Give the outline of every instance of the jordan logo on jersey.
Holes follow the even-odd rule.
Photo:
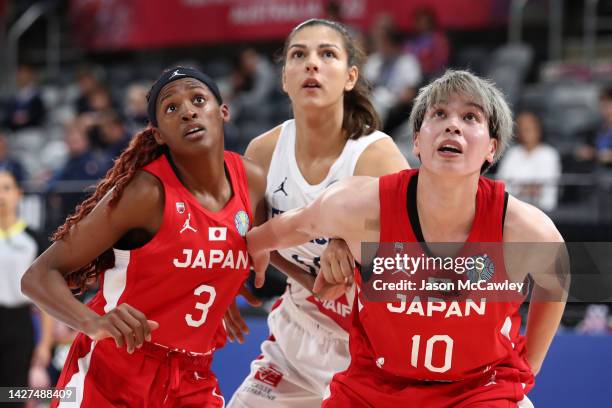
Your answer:
[[[181,234],[186,231],[189,230],[193,232],[197,232],[197,230],[193,227],[190,224],[190,218],[191,214],[189,213],[188,212],[188,217],[184,224],[183,225],[182,229],[180,230],[180,234]]]
[[[401,257],[404,249],[404,244],[401,242],[395,242],[394,245],[395,254]],[[410,273],[407,271],[402,267],[398,268],[400,269],[397,269],[390,274],[394,275],[398,273],[402,273],[409,277],[411,277]]]
[[[282,192],[285,196],[288,196],[287,192],[285,190],[285,184],[287,180],[287,177],[285,177],[285,178],[278,188],[272,193],[275,194],[278,192]]]

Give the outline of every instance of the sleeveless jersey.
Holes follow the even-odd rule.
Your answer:
[[[359,312],[355,313],[351,333],[351,354],[353,359],[366,357],[370,364],[393,376],[422,381],[456,381],[477,377],[499,365],[510,366],[530,375],[530,370],[524,358],[524,339],[519,336],[520,318],[518,310],[525,296],[518,292],[511,300],[487,297],[486,291],[475,293],[476,301],[464,300],[456,294],[449,296],[421,296],[417,298],[404,295],[394,302],[368,301],[364,295],[364,275],[357,274],[358,294],[356,301]],[[418,222],[416,207],[416,183],[419,170],[407,170],[380,178],[379,185],[381,243],[404,243],[419,242],[420,225],[413,225],[410,220]],[[501,250],[491,250],[493,245],[476,243],[501,243],[505,208],[505,193],[503,184],[481,177],[478,185],[475,216],[467,241],[475,245],[464,245],[459,253],[481,245],[488,245],[490,252],[486,254],[494,267],[489,275],[476,279],[500,282],[509,279],[506,274]],[[422,280],[430,280],[437,278],[436,271],[421,271],[415,272],[429,275],[420,275],[416,281],[419,286]],[[468,273],[458,275],[452,270],[455,279],[471,279]],[[413,211],[416,216],[409,217],[409,207]],[[381,245],[378,256],[384,251]],[[411,200],[410,188],[414,194]]]
[[[294,120],[288,120],[283,125],[273,153],[267,177],[267,187],[265,195],[268,206],[268,219],[289,210],[302,207],[313,201],[330,185],[344,178],[353,176],[355,167],[362,152],[372,143],[390,136],[378,131],[355,140],[349,139],[340,155],[331,167],[325,179],[318,184],[312,185],[307,182],[300,171],[295,156],[296,129]],[[322,327],[348,340],[348,330],[350,326],[350,314],[353,302],[344,295],[334,301],[320,301],[301,285],[289,278],[287,290],[283,297],[283,303],[290,300],[307,316],[313,319]],[[302,245],[277,251],[285,258],[313,275],[318,274],[320,257],[328,244],[328,238],[320,237]],[[354,296],[354,288],[348,294],[351,300]]]
[[[248,274],[250,266],[246,245],[245,235],[252,224],[252,218],[247,178],[241,157],[235,153],[224,152],[225,166],[231,180],[233,195],[222,210],[215,212],[205,209],[178,179],[166,157],[162,156],[146,166],[144,170],[154,175],[162,182],[164,189],[164,211],[161,226],[151,241],[139,248],[128,251],[115,249],[115,266],[103,274],[98,294],[90,301],[90,307],[99,314],[104,314],[122,303],[127,303],[144,313],[149,320],[157,321],[160,327],[152,332],[152,341],[170,348],[199,353],[206,353],[217,344],[215,337],[225,312]]]

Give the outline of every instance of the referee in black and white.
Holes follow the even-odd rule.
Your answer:
[[[23,220],[18,217],[18,207],[22,194],[17,178],[9,170],[0,168],[0,364],[0,387],[28,387],[28,371],[33,363],[46,367],[49,361],[52,344],[52,330],[53,320],[47,315],[41,320],[42,328],[37,346],[35,342],[35,335],[31,311],[31,303],[21,292],[20,280],[23,274],[45,246],[39,235],[32,231]],[[13,408],[19,405],[11,404]]]

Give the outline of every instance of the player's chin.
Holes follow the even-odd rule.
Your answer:
[[[475,172],[479,172],[480,167],[477,168],[472,165],[471,166],[464,162],[456,161],[437,161],[428,166],[423,165],[423,167],[427,168],[430,172],[438,176],[444,177],[457,178],[465,177],[475,173]]]

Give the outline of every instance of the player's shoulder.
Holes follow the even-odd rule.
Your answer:
[[[139,208],[148,208],[152,206],[158,207],[159,203],[163,203],[165,194],[163,182],[156,176],[144,170],[139,170],[134,175],[132,179],[126,185],[121,195],[118,206],[139,206]]]
[[[354,175],[359,176],[372,176],[377,177],[410,168],[407,161],[391,137],[381,132],[376,132],[376,134],[384,136],[368,145],[360,156],[355,167]]]
[[[256,193],[261,193],[265,192],[266,184],[266,173],[262,166],[254,160],[250,158],[245,156],[241,156],[247,178],[249,189]]]
[[[282,125],[279,125],[254,138],[249,144],[245,152],[245,156],[252,160],[266,170],[269,166],[275,148],[281,133]]]
[[[532,205],[522,201],[510,195],[508,201],[504,227],[504,242],[563,242],[563,239],[553,222],[543,211]]]

